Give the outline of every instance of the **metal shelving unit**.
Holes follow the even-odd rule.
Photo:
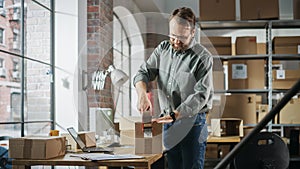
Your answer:
[[[272,37],[272,31],[276,29],[291,29],[300,28],[300,20],[251,20],[249,21],[198,21],[200,29],[204,31],[207,30],[228,30],[233,29],[231,30],[242,29],[265,29],[266,33],[266,37],[267,53],[266,55],[237,55],[233,56],[229,55],[213,56],[214,59],[219,59],[223,61],[232,60],[243,60],[248,59],[246,60],[261,59],[266,60],[266,64],[267,70],[266,74],[267,82],[267,89],[263,89],[255,90],[251,89],[235,90],[226,90],[214,91],[218,94],[227,93],[267,93],[268,97],[267,102],[268,100],[269,110],[273,109],[272,108],[272,98],[273,94],[278,93],[283,93],[288,91],[286,90],[281,90],[273,89],[272,84],[272,60],[300,60],[300,54],[290,55],[292,54],[273,54]],[[281,127],[282,132],[284,126],[300,126],[296,124],[275,124],[271,121],[268,125],[268,130],[272,130],[272,127]]]

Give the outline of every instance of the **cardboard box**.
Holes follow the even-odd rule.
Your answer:
[[[272,75],[273,79],[272,84],[273,89],[289,89],[299,80],[300,76],[300,69],[296,69],[298,70],[272,70]]]
[[[256,124],[256,95],[254,94],[233,94],[231,95],[227,95],[226,97],[226,101],[222,118],[235,118],[242,119],[244,124]]]
[[[280,113],[279,116],[279,120],[280,124],[300,124],[300,115],[299,111],[300,109],[300,100],[298,97],[297,99],[293,99],[288,103],[283,108]]]
[[[300,19],[300,0],[293,0],[293,18],[296,19]]]
[[[85,143],[86,147],[92,147],[96,146],[96,143],[95,132],[87,131],[80,131],[79,133],[78,131],[78,136],[81,138],[84,143]],[[76,146],[79,147],[79,146],[80,145]]]
[[[240,0],[240,8],[241,20],[249,20],[268,19],[279,19],[279,4],[278,0]]]
[[[237,37],[236,40],[236,55],[242,55],[257,54],[257,43],[256,36],[248,36],[244,37]]]
[[[13,138],[9,140],[9,157],[12,158],[17,158],[36,159],[48,159],[60,156],[65,155],[66,149],[66,139],[65,137],[57,136],[52,136],[50,137],[29,137]]]
[[[287,37],[287,36],[285,37],[274,37],[273,40],[273,45],[274,49],[273,53],[276,54],[300,54],[300,36],[293,36]]]
[[[134,124],[129,123],[126,119],[125,122],[120,121],[120,126],[122,125],[120,132],[120,144],[123,145],[134,145],[134,149],[135,153],[140,154],[146,154],[161,153],[162,151],[162,124],[160,123],[153,122],[150,124],[144,124],[141,122],[134,122]],[[148,129],[150,129],[150,135],[145,135],[144,131],[146,126],[144,125],[148,125]],[[123,129],[130,129],[128,130],[121,130]]]
[[[202,45],[208,49],[213,55],[232,55],[232,50],[231,37],[201,37],[200,41]]]
[[[203,21],[215,21],[228,20],[232,20],[232,21],[236,19],[235,2],[235,0],[200,0],[199,6],[200,12],[200,20]]]
[[[228,61],[228,89],[264,89],[266,85],[265,84],[265,64],[264,60],[232,60]]]
[[[211,123],[212,135],[215,136],[238,136],[243,137],[243,121],[242,119],[234,118],[220,118],[216,119],[211,119]]]

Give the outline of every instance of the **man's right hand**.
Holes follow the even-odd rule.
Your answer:
[[[146,111],[152,111],[152,107],[151,102],[147,95],[147,87],[145,82],[141,81],[140,81],[138,82],[137,82],[135,86],[136,88],[136,90],[138,94],[138,98],[137,109],[142,113]]]
[[[152,111],[152,107],[151,102],[147,95],[147,93],[142,93],[144,94],[140,94],[138,98],[138,103],[137,107],[140,112],[142,113],[146,111]]]

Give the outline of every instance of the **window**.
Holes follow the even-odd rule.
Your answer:
[[[51,0],[43,0],[43,4],[36,0],[26,0],[22,1],[10,0],[5,0],[7,7],[5,5],[3,11],[8,11],[9,17],[0,17],[0,22],[8,23],[1,26],[0,33],[0,43],[4,44],[7,41],[7,45],[2,46],[0,53],[2,60],[0,58],[0,65],[4,66],[5,59],[6,72],[7,78],[1,80],[5,82],[0,85],[0,131],[1,135],[6,135],[14,137],[30,135],[48,135],[50,129],[54,127],[54,110],[53,105],[54,99],[53,97],[54,85],[51,79],[52,73],[48,74],[46,72],[53,72],[54,67],[53,36],[52,22],[53,20],[53,10],[49,7],[52,7],[54,2]],[[51,4],[46,7],[45,4]],[[24,16],[20,15],[24,12]]]
[[[113,56],[114,54],[113,62],[116,68],[123,70],[129,77],[131,80],[130,69],[130,43],[128,39],[127,34],[120,20],[119,20],[117,15],[115,14],[113,18]],[[120,116],[121,115],[129,115],[131,112],[130,93],[131,95],[130,81],[130,80],[129,80],[121,87],[119,91],[115,91],[115,95],[116,109],[116,117]]]

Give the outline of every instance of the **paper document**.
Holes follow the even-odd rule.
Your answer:
[[[122,159],[140,159],[145,157],[137,155],[131,154],[117,154],[111,155],[113,154],[94,153],[85,153],[83,154],[72,154],[69,156],[73,157],[77,157],[81,158],[85,160],[90,160],[94,161],[105,160]]]

